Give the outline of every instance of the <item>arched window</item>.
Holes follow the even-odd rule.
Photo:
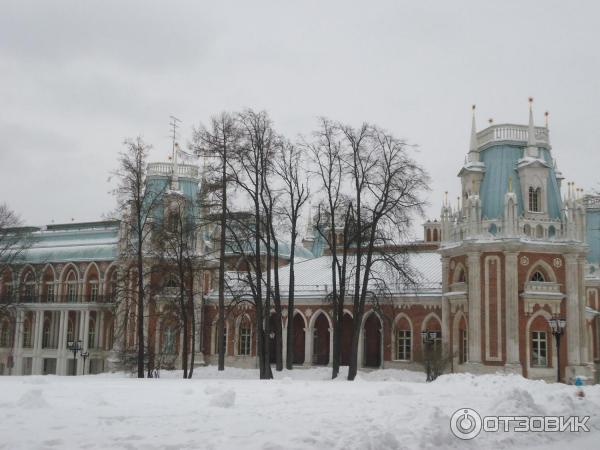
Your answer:
[[[26,275],[24,279],[24,289],[23,293],[24,297],[24,302],[34,302],[35,280],[33,273],[30,270]]]
[[[439,240],[438,237],[438,231],[439,230],[435,229],[433,231],[433,241],[436,242]]]
[[[250,325],[247,320],[242,320],[240,324],[239,333],[238,354],[242,356],[249,356],[251,352],[251,329]]]
[[[74,339],[74,325],[72,320],[70,319],[68,320],[67,333],[67,340],[68,342],[72,342]]]
[[[541,210],[541,188],[539,188],[529,187],[529,211],[532,212],[540,212]]]
[[[396,331],[396,359],[404,361],[410,361],[411,357],[412,339],[412,334],[408,324],[403,324],[405,325],[399,327]]]
[[[531,281],[538,282],[545,282],[545,278],[542,272],[538,271],[536,271],[532,274]]]
[[[43,323],[42,349],[43,348],[49,348],[50,346],[50,321],[49,319],[45,319]]]
[[[498,230],[496,224],[492,223],[489,227],[488,230],[490,234],[495,235],[497,234]]]
[[[175,340],[176,336],[175,331],[173,327],[170,326],[165,328],[164,332],[163,349],[163,354],[175,354]]]
[[[23,346],[26,348],[31,348],[32,346],[32,331],[31,322],[28,318],[24,321],[23,328]]]
[[[457,269],[459,270],[457,278],[457,282],[460,283],[464,283],[466,282],[465,271],[461,268]]]
[[[2,322],[0,332],[0,347],[10,347],[10,327],[9,322],[5,320],[5,321]]]
[[[90,318],[89,322],[88,333],[88,349],[92,349],[96,348],[96,323],[94,319]]]
[[[74,270],[71,270],[67,275],[66,279],[67,287],[67,302],[72,303],[77,302],[77,286],[78,288],[77,280],[77,276]]]

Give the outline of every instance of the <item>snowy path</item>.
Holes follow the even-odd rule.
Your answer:
[[[138,380],[118,375],[76,377],[0,377],[0,449],[24,449],[311,449],[315,448],[336,449],[471,448],[522,448],[536,446],[547,448],[597,448],[600,437],[600,386],[586,387],[586,398],[581,401],[574,398],[574,387],[525,380],[515,376],[481,376],[459,375],[445,376],[430,384],[422,383],[423,374],[392,370],[360,374],[360,379],[352,383],[343,380],[330,381],[328,369],[297,370],[276,375],[279,379],[267,382],[256,380],[256,370],[227,369],[222,377],[211,367],[198,369],[193,380],[181,380],[168,373],[159,379]],[[458,408],[471,407],[483,415],[590,415],[590,434],[548,433],[482,433],[472,441],[462,441],[451,435],[448,419]]]

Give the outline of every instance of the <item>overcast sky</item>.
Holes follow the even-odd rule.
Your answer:
[[[587,189],[598,188],[600,160],[600,51],[600,8],[597,2],[559,1],[388,1],[205,1],[1,1],[0,10],[0,202],[6,201],[30,224],[98,219],[115,206],[107,179],[125,138],[140,134],[154,146],[152,160],[165,160],[169,152],[169,114],[182,119],[181,140],[187,142],[193,127],[221,110],[238,110],[245,107],[268,110],[278,130],[292,137],[300,133],[309,134],[320,115],[358,125],[363,121],[373,122],[420,147],[418,157],[433,179],[428,216],[437,218],[445,189],[455,198],[459,189],[458,172],[468,150],[471,104],[476,103],[479,130],[492,118],[497,122],[527,123],[527,96],[533,96],[536,125],[542,125],[544,111],[549,109],[552,150],[565,177]]]

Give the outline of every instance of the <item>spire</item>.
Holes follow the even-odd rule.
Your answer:
[[[470,152],[476,152],[478,147],[476,127],[475,112],[476,105],[472,105],[472,125],[471,132],[470,149],[469,147]]]
[[[529,97],[529,116],[528,137],[528,147],[535,147],[536,145],[535,134],[535,130],[533,118],[532,105],[533,101],[533,97]]]
[[[468,158],[468,162],[479,162],[478,145],[475,116],[475,105],[472,105],[472,119],[471,136],[469,150]]]

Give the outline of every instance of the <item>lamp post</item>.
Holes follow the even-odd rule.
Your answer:
[[[557,363],[557,382],[560,382],[560,338],[564,332],[566,325],[566,319],[559,318],[561,319],[553,318],[548,320],[549,325],[551,329],[551,331],[555,338],[556,343]]]
[[[76,370],[77,352],[81,351],[82,349],[81,344],[81,340],[76,340],[78,341],[69,341],[67,344],[67,349],[73,352],[73,376],[77,375],[76,374]]]
[[[89,352],[87,351],[83,352],[83,350],[80,354],[80,355],[83,359],[83,362],[82,375],[85,375],[85,366],[86,360],[89,356]]]

